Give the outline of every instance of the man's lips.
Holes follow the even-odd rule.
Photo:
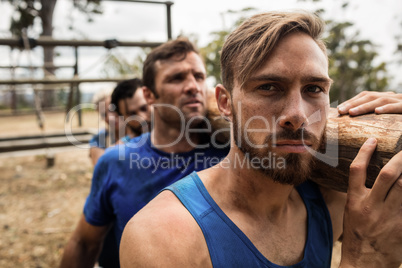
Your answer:
[[[272,146],[276,149],[274,150],[286,153],[302,153],[307,151],[307,147],[309,147],[313,144],[309,141],[305,140],[280,140],[282,141],[278,141]]]
[[[186,100],[183,104],[183,106],[197,106],[202,105],[202,103],[199,99],[195,98],[191,98],[193,99]]]
[[[311,141],[305,140],[278,140],[280,141],[276,141],[275,145],[303,145],[310,146],[312,145]]]

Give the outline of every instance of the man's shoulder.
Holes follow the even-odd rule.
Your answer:
[[[201,263],[210,262],[208,250],[201,230],[192,216],[171,191],[163,191],[132,218],[125,227],[121,244],[122,264],[136,265],[151,264],[157,266],[163,263],[168,266],[179,266],[186,265],[197,266]],[[141,252],[134,255],[138,257],[132,258],[134,252]]]
[[[130,154],[135,153],[139,153],[144,154],[147,150],[148,145],[147,140],[149,136],[145,134],[134,138],[127,142],[123,144],[117,144],[114,146],[107,148],[102,156],[99,161],[106,165],[114,163],[117,161],[119,162],[124,161],[129,161],[130,157],[129,158]]]
[[[133,231],[141,233],[138,228],[144,227],[146,233],[156,233],[161,232],[161,234],[170,235],[178,226],[182,226],[179,229],[191,227],[193,225],[184,223],[189,223],[189,220],[193,219],[191,215],[178,199],[172,191],[164,190],[151,201],[132,218],[127,225],[128,231]]]

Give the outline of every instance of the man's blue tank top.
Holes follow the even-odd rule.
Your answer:
[[[272,263],[261,254],[248,238],[224,213],[211,197],[195,171],[193,173],[164,189],[172,191],[192,215],[200,227],[204,235],[212,261],[213,267],[270,267],[274,268],[283,267]],[[297,190],[303,200],[307,210],[308,220],[308,235],[305,247],[303,260],[297,264],[287,267],[298,267],[319,268],[330,267],[332,251],[332,226],[328,210],[317,185],[312,182],[308,181],[297,187]]]

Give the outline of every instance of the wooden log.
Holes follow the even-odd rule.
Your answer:
[[[370,114],[353,117],[348,115],[340,116],[335,108],[331,108],[329,114],[326,133],[328,138],[322,143],[320,153],[326,153],[320,156],[316,162],[310,179],[314,181],[319,185],[343,192],[347,191],[349,176],[349,168],[363,143],[370,137],[376,138],[378,142],[377,147],[370,161],[367,174],[366,186],[371,188],[381,168],[396,154],[402,150],[402,115],[398,114],[386,114],[382,115]],[[229,123],[221,117],[216,104],[214,94],[208,93],[208,115],[213,131],[219,131],[219,134],[215,137],[219,142],[224,143],[230,139],[230,132],[221,130],[230,128]]]

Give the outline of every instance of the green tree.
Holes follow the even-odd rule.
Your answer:
[[[252,7],[248,7],[238,11],[229,10],[221,14],[223,21],[225,21],[225,16],[230,15],[234,15],[238,17],[232,26],[226,29],[219,31],[213,32],[210,34],[214,37],[213,40],[204,47],[200,48],[200,53],[203,58],[206,65],[207,74],[215,79],[215,83],[221,83],[220,62],[220,52],[221,50],[227,35],[236,27],[242,23],[246,17],[246,13],[251,11],[255,11],[256,9]]]
[[[356,95],[356,93],[366,90],[371,91],[384,91],[388,85],[388,78],[385,61],[378,64],[374,63],[378,55],[376,51],[376,46],[369,40],[363,40],[359,38],[359,32],[357,31],[352,34],[346,34],[354,24],[347,22],[343,22],[327,21],[327,25],[329,29],[326,41],[329,59],[329,75],[334,81],[330,92],[331,102],[336,100],[342,102]]]

